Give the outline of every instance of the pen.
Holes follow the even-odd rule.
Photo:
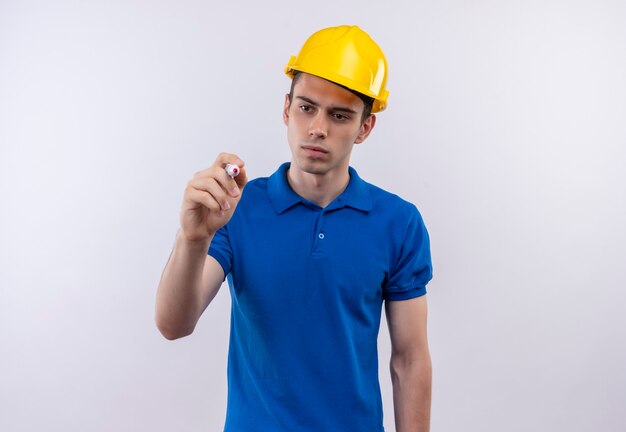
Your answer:
[[[237,176],[239,174],[240,170],[240,169],[237,165],[228,163],[225,168],[227,174],[233,178]]]

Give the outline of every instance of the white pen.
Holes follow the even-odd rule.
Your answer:
[[[228,163],[225,168],[225,169],[228,175],[232,178],[236,177],[239,174],[240,170],[240,169],[237,165]]]

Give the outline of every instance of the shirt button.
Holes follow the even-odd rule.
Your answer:
[[[324,233],[319,233],[318,236],[319,239],[324,239],[325,236]]]

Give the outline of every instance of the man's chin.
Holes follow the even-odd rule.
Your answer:
[[[321,175],[326,174],[329,170],[327,164],[322,161],[318,160],[312,160],[308,159],[306,160],[298,160],[295,162],[299,170],[305,173],[316,175]]]

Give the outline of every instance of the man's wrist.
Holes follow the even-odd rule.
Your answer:
[[[191,240],[186,237],[182,229],[179,229],[177,233],[176,240],[176,247],[180,247],[190,252],[195,252],[202,251],[203,253],[207,252],[213,238],[215,234],[214,233],[204,238]]]

